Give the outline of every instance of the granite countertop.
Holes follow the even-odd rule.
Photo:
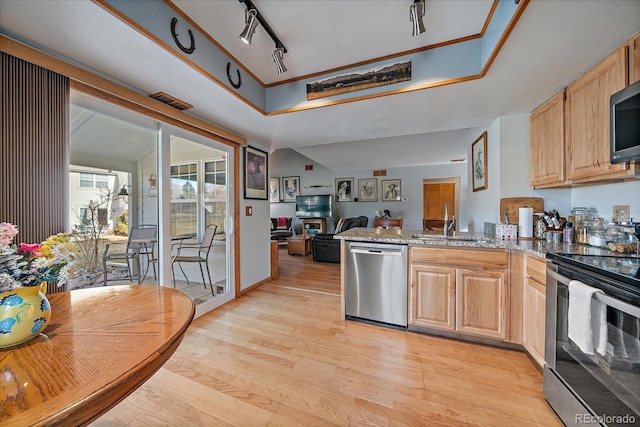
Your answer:
[[[482,249],[512,249],[527,252],[543,258],[548,253],[567,253],[595,255],[607,255],[615,253],[607,249],[580,244],[568,244],[548,242],[544,240],[525,240],[521,239],[515,240],[499,240],[487,237],[481,233],[458,232],[451,238],[447,239],[439,233],[426,233],[421,230],[362,228],[356,227],[335,235],[334,239],[380,243],[403,244],[414,246],[441,246]]]

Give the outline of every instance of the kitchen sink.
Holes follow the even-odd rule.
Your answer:
[[[415,234],[411,236],[414,238],[428,240],[442,240],[457,241],[480,242],[487,242],[488,240],[485,236],[469,235],[460,235],[446,236],[439,234]]]

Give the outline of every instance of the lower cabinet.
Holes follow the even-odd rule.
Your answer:
[[[507,276],[509,257],[508,251],[454,249],[436,248],[410,248],[410,286],[409,325],[504,341],[508,340],[509,286]]]
[[[529,254],[526,258],[526,263],[525,276],[523,284],[523,292],[522,323],[523,327],[522,338],[522,344],[525,349],[538,364],[542,368],[544,361],[545,327],[546,293],[546,265],[545,261]]]

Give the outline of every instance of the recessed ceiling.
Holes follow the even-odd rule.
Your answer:
[[[342,161],[352,150],[350,145],[368,144],[371,148],[366,154],[372,165],[384,161],[380,148],[391,139],[395,145],[398,162],[446,163],[455,158],[465,157],[474,136],[464,138],[460,130],[468,129],[471,135],[505,115],[527,114],[640,31],[640,2],[636,0],[598,1],[521,1],[526,8],[487,73],[482,79],[430,89],[287,114],[264,116],[95,3],[75,0],[44,2],[0,0],[0,29],[2,33],[147,94],[164,91],[194,106],[190,113],[246,137],[250,143],[272,149],[307,147],[332,144],[332,158]],[[290,51],[284,58],[289,73],[277,76],[271,60],[273,42],[258,30],[250,47],[245,45],[237,38],[243,27],[244,6],[236,0],[216,1],[179,0],[174,3],[262,81],[270,83],[408,50],[481,31],[491,1],[427,1],[426,33],[412,38],[409,17],[410,0],[348,1],[305,0],[255,0],[255,4]],[[430,155],[417,159],[411,147],[417,140],[430,146]],[[324,157],[323,164],[330,169],[339,170],[338,160]],[[454,131],[445,150],[441,150],[442,132]],[[151,14],[153,2],[145,2]]]

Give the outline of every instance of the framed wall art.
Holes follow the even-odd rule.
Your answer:
[[[381,180],[382,190],[382,201],[401,201],[401,179],[395,179],[393,180]]]
[[[377,178],[368,178],[366,179],[358,179],[358,201],[365,202],[378,202]]]
[[[261,150],[247,146],[244,150],[244,199],[255,199],[268,200],[268,195],[267,178],[269,173],[268,168],[268,154]]]
[[[336,201],[342,202],[346,202],[353,201],[353,197],[354,191],[353,192],[354,182],[354,178],[335,178],[336,197]]]
[[[471,161],[472,169],[472,186],[473,192],[482,190],[487,188],[488,184],[487,156],[487,132],[485,131],[472,145],[472,163]]]
[[[282,177],[282,186],[283,196],[282,198],[284,202],[296,202],[296,196],[300,194],[300,176],[292,176],[290,177]]]
[[[271,203],[279,203],[280,201],[280,179],[278,178],[270,178],[269,183],[269,199]]]

